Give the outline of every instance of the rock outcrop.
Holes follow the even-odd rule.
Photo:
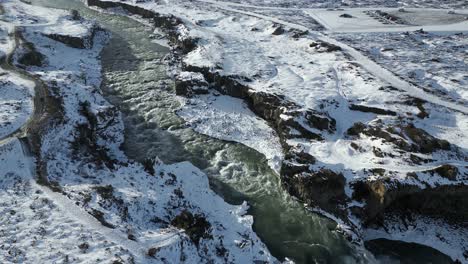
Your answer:
[[[21,67],[35,66],[39,67],[44,65],[45,63],[45,56],[36,50],[33,44],[28,42],[24,42],[20,47],[19,51],[19,56],[17,60]]]
[[[397,214],[415,213],[435,217],[444,218],[452,222],[462,223],[468,216],[468,188],[464,185],[448,185],[433,187],[422,188],[421,186],[402,183],[388,179],[380,179],[372,181],[358,181],[353,184],[353,198],[366,204],[364,208],[354,208],[353,212],[358,215],[364,220],[365,224],[376,224],[384,222],[383,215],[390,212]]]

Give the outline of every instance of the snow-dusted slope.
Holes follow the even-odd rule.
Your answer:
[[[105,260],[129,262],[132,258],[132,253],[126,248],[105,236],[102,226],[93,226],[88,222],[76,217],[73,206],[63,207],[61,203],[55,200],[55,196],[64,196],[56,193],[51,193],[47,187],[37,185],[34,179],[34,165],[32,159],[25,152],[19,140],[15,139],[0,145],[0,197],[1,201],[0,212],[0,222],[2,229],[2,248],[0,255],[3,263],[22,263],[67,262],[80,263],[99,262]]]

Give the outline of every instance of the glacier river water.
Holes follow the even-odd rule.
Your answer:
[[[307,211],[301,204],[290,197],[281,187],[278,176],[270,169],[264,156],[241,144],[223,141],[199,134],[186,126],[183,120],[175,114],[180,105],[175,94],[172,80],[168,77],[164,58],[169,53],[169,49],[154,43],[150,27],[127,17],[113,14],[103,14],[88,8],[82,2],[69,0],[32,0],[33,4],[64,9],[76,9],[84,18],[96,20],[101,26],[112,34],[111,40],[101,54],[103,70],[103,82],[102,89],[106,98],[122,111],[126,128],[124,150],[129,158],[140,161],[150,157],[159,157],[165,164],[188,160],[208,174],[212,188],[228,202],[239,205],[245,199],[252,208],[248,211],[255,219],[254,228],[273,254],[280,259],[287,257],[299,263],[367,263],[376,261],[368,252],[345,241],[341,235],[333,231],[336,226],[331,221]],[[378,256],[379,262],[396,263],[400,261],[408,263],[427,263],[426,260],[435,263],[447,263],[447,257],[429,248],[403,243],[372,242],[370,246]]]

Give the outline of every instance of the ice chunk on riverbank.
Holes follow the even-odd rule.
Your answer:
[[[276,132],[269,126],[267,122],[254,114],[248,107],[243,100],[228,96],[211,94],[198,96],[190,99],[181,98],[182,103],[182,107],[178,114],[190,124],[197,132],[220,139],[238,142],[252,148],[265,155],[269,162],[270,167],[279,173],[283,156],[280,142]]]

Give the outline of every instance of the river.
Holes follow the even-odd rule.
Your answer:
[[[210,178],[211,187],[229,203],[239,204],[246,199],[251,207],[248,213],[254,216],[254,229],[275,257],[281,259],[288,257],[299,263],[368,263],[370,253],[350,244],[341,235],[334,231],[335,223],[305,210],[302,204],[291,198],[281,186],[278,176],[270,169],[264,156],[242,144],[223,141],[199,134],[187,127],[183,120],[175,114],[180,105],[174,90],[174,83],[167,75],[167,67],[163,60],[170,50],[155,43],[152,37],[152,28],[125,16],[110,14],[103,14],[88,8],[82,2],[69,0],[32,0],[33,4],[65,9],[76,9],[84,18],[96,20],[101,26],[112,34],[111,40],[101,53],[103,81],[102,89],[107,100],[119,107],[123,114],[125,127],[125,138],[124,151],[129,158],[140,161],[156,156],[166,163],[189,161],[204,171]],[[378,242],[374,247],[384,255],[388,255]],[[434,251],[432,256],[439,256]],[[392,258],[399,258],[393,254]]]

